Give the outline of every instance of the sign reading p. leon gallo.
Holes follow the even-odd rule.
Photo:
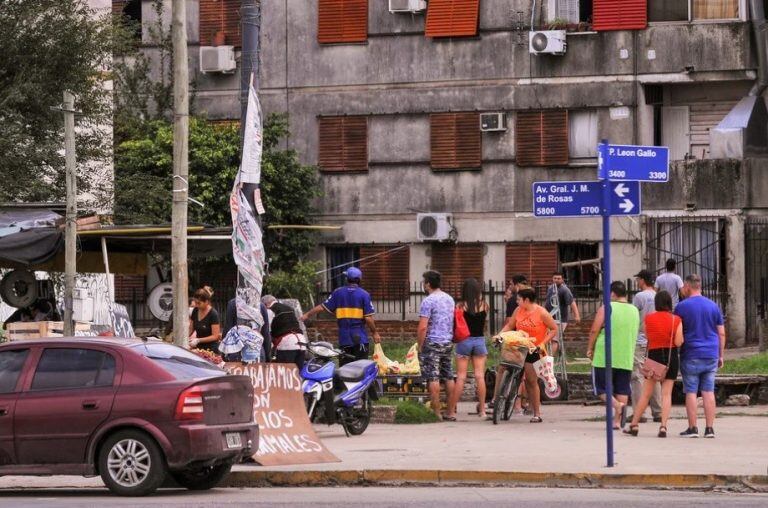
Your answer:
[[[240,363],[228,363],[224,366],[228,372],[235,375],[247,375],[252,381],[254,392],[254,420],[259,426],[259,448],[253,459],[262,466],[338,462],[341,461],[325,447],[316,434],[309,420],[304,403],[301,380],[298,370],[294,364],[263,363],[244,365]]]

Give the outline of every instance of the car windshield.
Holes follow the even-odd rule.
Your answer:
[[[213,364],[192,353],[175,345],[163,343],[143,343],[133,346],[133,349],[162,366],[168,372],[178,379],[192,379],[205,378],[219,376],[227,373]]]

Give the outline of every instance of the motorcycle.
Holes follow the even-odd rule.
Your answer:
[[[369,425],[372,413],[372,401],[378,399],[378,393],[375,382],[379,370],[374,362],[369,360],[358,360],[337,368],[334,359],[346,354],[327,342],[315,342],[307,345],[311,357],[301,370],[304,398],[310,421],[318,420],[330,425],[337,423],[342,425],[347,436],[362,434]]]

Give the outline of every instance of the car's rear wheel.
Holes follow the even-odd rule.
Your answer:
[[[171,472],[173,479],[181,486],[190,490],[208,490],[217,486],[230,472],[233,464],[230,462],[222,464],[190,470],[186,470]]]
[[[122,430],[108,437],[101,447],[98,459],[99,469],[102,479],[111,492],[124,496],[144,496],[152,493],[164,483],[167,475],[167,468],[162,451],[153,438],[143,432],[136,430]]]

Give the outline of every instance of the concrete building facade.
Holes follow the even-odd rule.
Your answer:
[[[755,27],[764,23],[761,1],[664,0],[439,0],[403,2],[376,0],[261,0],[260,97],[265,111],[288,115],[291,134],[285,145],[297,151],[303,163],[319,166],[322,189],[317,222],[341,228],[323,236],[316,257],[336,276],[340,265],[353,261],[371,269],[373,285],[412,285],[426,268],[441,268],[455,284],[468,275],[502,283],[517,271],[542,280],[565,263],[602,257],[600,219],[536,219],[532,213],[532,182],[596,180],[597,142],[669,146],[672,160],[669,183],[642,185],[642,216],[613,219],[613,279],[628,279],[642,267],[661,272],[666,258],[677,258],[682,274],[698,272],[727,314],[730,335],[734,343],[757,341],[760,317],[766,318],[764,287],[768,269],[759,249],[747,254],[767,234],[759,218],[768,210],[768,169],[763,155],[768,144],[768,119],[759,79],[763,72],[764,36]],[[239,63],[233,74],[199,73],[199,44],[212,44],[201,27],[211,27],[210,12],[217,7],[236,17],[237,2],[225,0],[189,0],[190,71],[197,88],[195,108],[214,119],[239,118]],[[451,235],[442,242],[422,242],[417,232],[418,213],[450,214]],[[529,31],[558,29],[567,46],[560,54],[532,54]],[[597,272],[592,265],[567,270],[573,284],[597,288]],[[493,132],[480,129],[483,113],[501,113],[507,128]],[[220,16],[225,43],[239,40]],[[390,12],[401,4],[413,7],[413,12]],[[141,8],[149,16],[149,0]]]

